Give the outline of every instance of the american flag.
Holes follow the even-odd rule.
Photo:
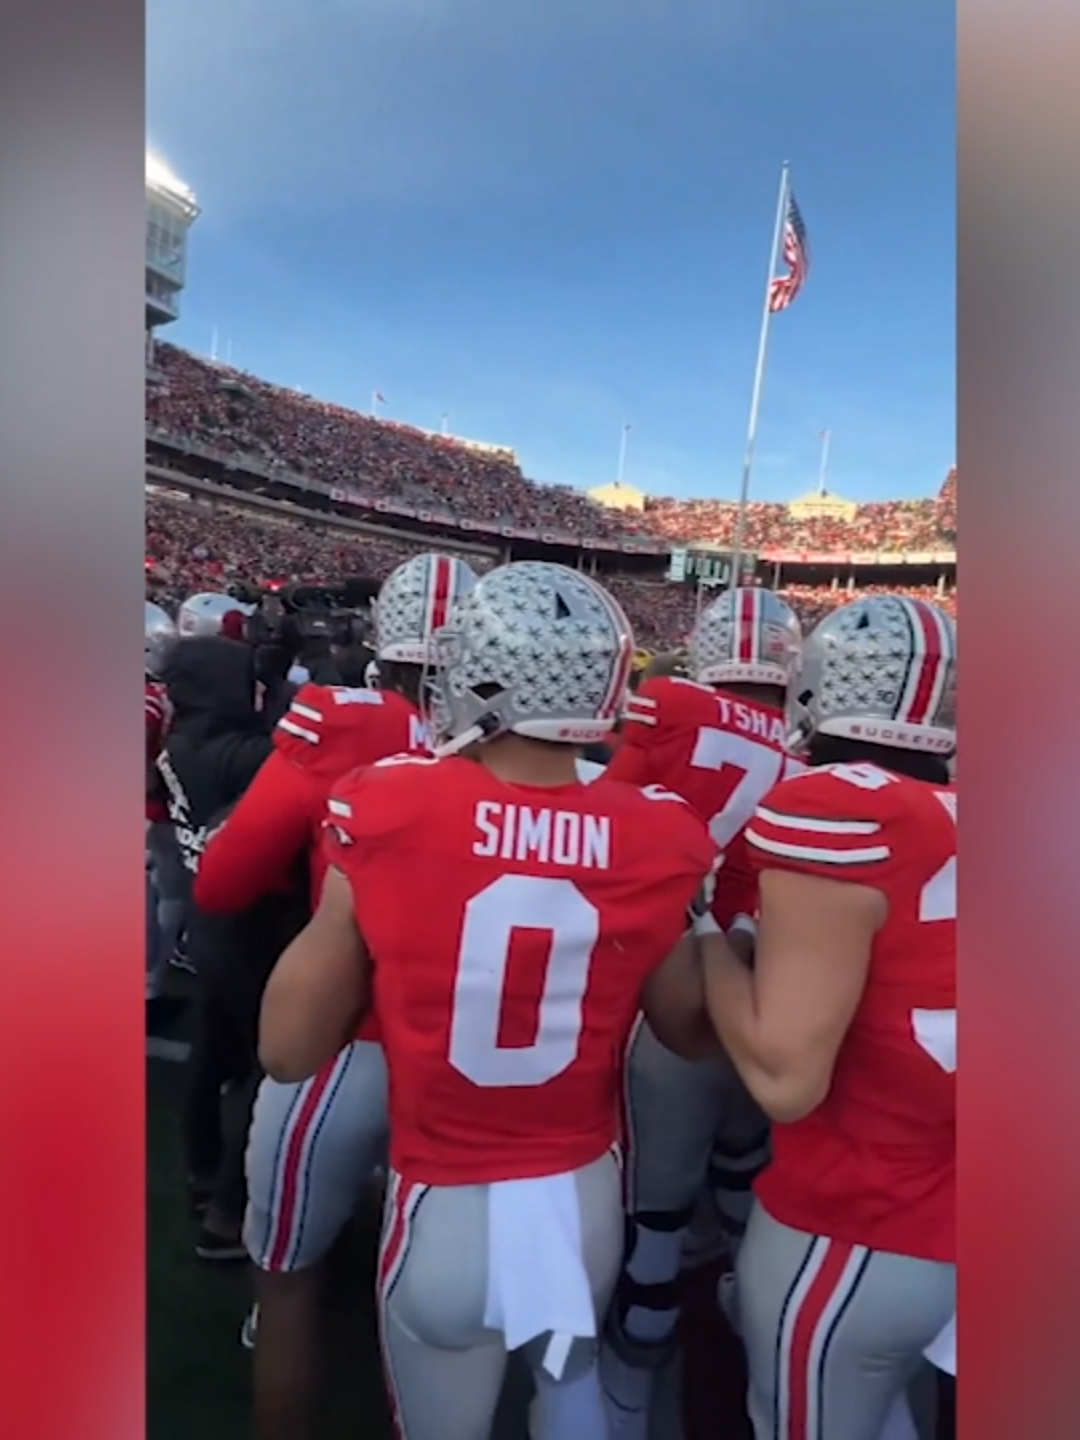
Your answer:
[[[810,260],[806,227],[794,195],[789,192],[783,231],[783,258],[789,273],[771,279],[769,294],[769,308],[772,313],[780,312],[791,305],[802,287],[809,272]]]

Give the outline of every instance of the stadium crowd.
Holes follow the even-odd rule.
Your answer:
[[[158,344],[146,394],[147,423],[151,430],[222,453],[254,459],[264,468],[385,499],[462,514],[497,529],[507,525],[615,540],[646,535],[673,541],[731,542],[735,533],[736,507],[730,502],[707,499],[650,498],[642,512],[609,510],[573,487],[537,483],[524,476],[512,452],[480,446],[352,411],[194,356],[172,345]],[[750,504],[745,541],[748,550],[939,551],[956,543],[956,471],[952,470],[936,498],[859,504],[852,518],[794,516],[786,506],[764,502]]]
[[[201,360],[166,343],[155,350],[156,379],[146,387],[146,415],[149,428],[222,452],[255,457],[265,466],[329,485],[435,509],[454,509],[493,526],[519,525],[613,538],[627,533],[623,519],[569,486],[540,486],[526,479],[511,452],[482,447],[358,413]]]
[[[291,581],[319,581],[356,573],[381,582],[398,563],[426,548],[424,540],[343,530],[314,520],[297,506],[294,515],[265,514],[235,503],[202,503],[179,496],[149,491],[146,498],[146,549],[147,597],[172,609],[194,591],[225,590],[239,583],[273,586]],[[670,583],[661,578],[616,570],[604,573],[603,580],[622,603],[642,645],[654,650],[681,643],[693,622],[699,601],[693,585]],[[781,587],[780,592],[807,625],[852,597],[847,588],[798,584]],[[955,593],[941,596],[932,587],[914,586],[904,593],[937,602],[955,615]],[[473,568],[483,572],[492,562],[474,554],[468,557]],[[455,548],[440,539],[440,547],[452,553]]]
[[[175,609],[187,595],[201,591],[226,591],[239,583],[268,587],[292,581],[316,582],[347,575],[362,575],[383,579],[398,563],[426,547],[409,539],[362,533],[329,527],[297,506],[292,513],[279,515],[224,502],[211,504],[176,495],[149,491],[146,496],[146,560],[147,598]]]
[[[941,495],[936,499],[902,500],[869,503],[857,506],[851,519],[839,516],[795,516],[782,506],[766,502],[749,504],[744,542],[748,550],[758,551],[774,549],[819,552],[931,552],[950,548],[955,538],[955,502],[946,503]],[[653,530],[676,542],[688,537],[725,545],[734,539],[738,509],[733,503],[707,499],[686,500],[658,499],[648,502],[646,512]],[[946,522],[950,523],[953,534],[946,533]]]

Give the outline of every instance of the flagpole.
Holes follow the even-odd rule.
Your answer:
[[[616,483],[620,485],[623,483],[625,468],[628,435],[631,427],[628,423],[624,423],[621,434],[618,467],[617,472]]]
[[[751,398],[746,445],[741,480],[737,521],[731,564],[731,587],[737,586],[741,579],[741,562],[744,543],[748,497],[755,451],[760,407],[768,350],[768,342],[772,315],[771,306],[772,282],[778,269],[789,191],[790,164],[785,161],[782,169],[763,310],[754,380]]]
[[[372,393],[371,402],[371,413],[374,418],[378,418],[378,408],[379,392],[375,389]]]
[[[827,494],[827,474],[831,436],[831,432],[828,428],[821,432],[822,448],[819,476],[818,491],[819,497]]]

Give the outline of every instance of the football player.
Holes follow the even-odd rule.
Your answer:
[[[610,1316],[602,1369],[614,1429],[620,1440],[645,1440],[654,1374],[669,1360],[678,1334],[680,1269],[698,1204],[717,1217],[725,1246],[733,1255],[748,1218],[752,1180],[767,1158],[767,1122],[724,1056],[693,1063],[670,1053],[642,1022],[634,1036],[628,1062],[629,1155],[628,1188],[632,1217],[627,1259]],[[791,764],[785,746],[784,699],[801,644],[801,630],[791,609],[768,590],[743,588],[725,593],[702,612],[689,640],[687,662],[691,679],[664,674],[646,680],[626,708],[621,746],[608,770],[609,778],[662,785],[683,797],[707,823],[723,855],[712,908],[720,924],[749,951],[757,883],[745,859],[742,831],[757,804]],[[703,1195],[708,1177],[712,1194]]]
[[[693,1053],[716,1042],[701,1026],[701,973],[687,929],[687,905],[710,871],[716,850],[692,808],[665,791],[577,779],[577,749],[609,734],[623,702],[633,650],[628,623],[612,597],[588,577],[553,563],[525,562],[497,568],[481,579],[438,638],[433,703],[440,758],[386,762],[338,787],[330,801],[330,870],[318,914],[280,960],[263,998],[262,1057],[269,1071],[293,1080],[314,1072],[343,1040],[343,1019],[377,1008],[390,1072],[391,1170],[379,1270],[379,1310],[386,1371],[399,1433],[406,1440],[488,1440],[509,1352],[523,1347],[538,1386],[534,1433],[543,1439],[606,1440],[607,1426],[596,1371],[596,1336],[620,1267],[624,1225],[618,1143],[622,1054],[639,1007],[667,1045]],[[417,877],[427,878],[422,905],[416,902]]]
[[[318,1352],[320,1264],[352,1213],[375,1166],[384,1158],[387,1131],[385,1062],[373,1018],[313,1078],[299,1085],[263,1078],[255,1103],[247,1151],[248,1204],[243,1238],[256,1269],[256,1304],[243,1326],[242,1341],[255,1349],[255,1405],[259,1440],[306,1434]],[[427,729],[418,707],[421,677],[428,662],[431,635],[476,580],[468,565],[443,554],[422,554],[396,568],[378,595],[377,643],[380,689],[304,685],[275,729],[273,752],[229,819],[204,850],[195,892],[199,905],[208,912],[244,910],[269,890],[288,887],[299,856],[310,855],[312,900],[317,903],[326,867],[319,844],[330,789],[347,772],[397,753],[428,753]]]
[[[956,794],[948,775],[955,744],[956,643],[953,623],[941,610],[920,601],[885,595],[860,599],[823,620],[809,637],[790,689],[790,718],[811,768],[770,791],[744,834],[760,881],[759,929],[752,971],[725,947],[704,957],[709,1005],[718,1033],[750,1091],[774,1123],[772,1163],[757,1182],[755,1207],[737,1263],[736,1301],[750,1372],[748,1403],[756,1440],[875,1440],[927,1348],[937,1365],[954,1337],[955,1290]]]

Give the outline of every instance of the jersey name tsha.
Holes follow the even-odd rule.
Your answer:
[[[747,706],[715,690],[713,694],[720,710],[721,722],[724,726],[766,741],[782,749],[787,741],[784,718],[754,706]],[[691,681],[682,681],[686,684],[695,684]]]
[[[611,842],[611,821],[609,816],[597,816],[570,811],[483,800],[476,804],[475,823],[482,836],[473,845],[473,855],[522,862],[530,859],[559,866],[606,870],[610,868]]]

